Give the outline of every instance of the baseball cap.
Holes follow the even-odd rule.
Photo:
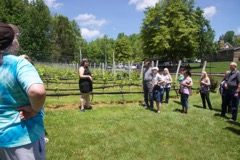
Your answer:
[[[5,49],[12,44],[15,34],[12,28],[12,27],[7,24],[0,22],[0,50],[4,50]]]

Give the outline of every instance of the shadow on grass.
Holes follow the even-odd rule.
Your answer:
[[[183,111],[184,110],[177,108],[173,111],[176,112],[183,113]]]
[[[156,114],[157,110],[153,108],[154,109],[150,108],[146,108],[146,110],[153,112],[155,112]]]
[[[197,108],[204,109],[202,106],[198,105],[192,105]],[[216,109],[213,108],[212,110],[215,111],[220,112],[222,110]],[[209,108],[204,108],[207,109]]]
[[[200,108],[201,109],[205,109],[201,106],[197,105],[193,105],[193,107]]]
[[[219,113],[216,113],[213,115],[219,117],[229,120],[229,117],[225,116],[223,116]]]
[[[240,123],[238,122],[232,121],[228,121],[228,123],[239,126],[240,128]]]
[[[213,108],[212,110],[219,112],[222,112],[220,111],[222,110],[218,109]]]
[[[235,129],[237,128],[229,127],[224,128],[228,130],[229,130],[238,135],[240,135],[240,130]]]
[[[181,102],[179,101],[174,100],[173,102],[177,104],[180,104],[181,106]]]

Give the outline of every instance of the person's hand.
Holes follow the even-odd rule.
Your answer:
[[[238,92],[235,92],[234,96],[235,98],[238,97]]]
[[[92,77],[90,76],[89,77],[89,78],[92,82]]]
[[[31,106],[32,105],[27,105],[23,106],[15,109],[21,112],[18,113],[20,114],[20,118],[23,120],[26,120],[36,116],[38,113],[39,112],[34,111]]]

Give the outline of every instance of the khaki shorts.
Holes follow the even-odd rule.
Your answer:
[[[0,148],[0,160],[44,160],[46,159],[45,142],[44,137],[41,137],[40,139],[32,143],[25,145],[17,147],[9,148]]]

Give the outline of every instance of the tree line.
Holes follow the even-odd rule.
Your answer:
[[[174,60],[194,58],[205,59],[208,55],[216,53],[220,47],[223,40],[235,45],[240,45],[240,35],[234,35],[234,32],[230,31],[220,37],[218,42],[214,42],[215,33],[210,24],[210,21],[203,16],[203,11],[200,7],[195,8],[194,0],[161,0],[153,7],[146,8],[144,13],[145,17],[142,24],[140,34],[125,35],[124,32],[118,34],[116,39],[110,38],[106,35],[89,42],[84,39],[81,34],[81,29],[75,20],[69,20],[66,16],[57,14],[51,15],[50,10],[43,0],[2,0],[0,3],[0,21],[17,25],[21,29],[21,34],[19,38],[20,44],[20,49],[18,54],[27,54],[36,61],[51,62],[62,62],[66,63],[79,62],[80,56],[87,58],[96,63],[105,62],[111,65],[113,56],[115,57],[115,61],[127,63],[129,61],[139,62],[146,58],[155,57]]]

